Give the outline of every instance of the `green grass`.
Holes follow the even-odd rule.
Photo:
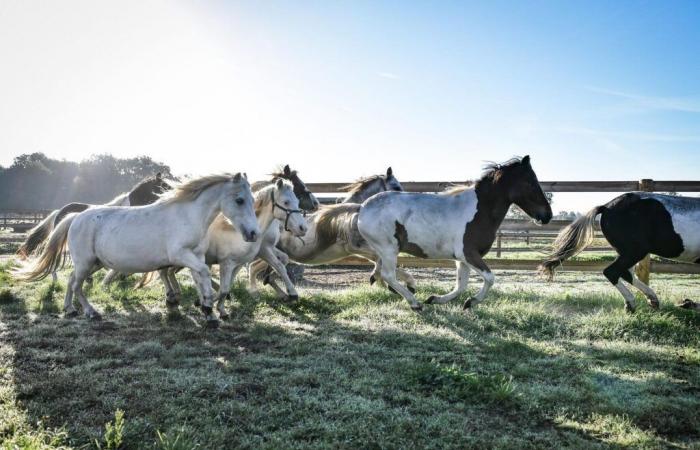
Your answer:
[[[216,331],[203,328],[200,314],[191,304],[195,294],[190,285],[179,315],[168,314],[160,285],[139,291],[129,289],[135,277],[104,291],[96,285],[88,293],[95,306],[105,313],[103,323],[60,316],[65,282],[24,284],[11,280],[6,264],[0,273],[0,448],[148,448],[177,449],[238,447],[245,448],[665,448],[700,448],[700,314],[673,307],[674,303],[697,292],[700,283],[690,276],[653,275],[652,285],[663,300],[660,312],[641,305],[633,316],[623,312],[622,300],[600,275],[562,274],[556,283],[545,283],[525,273],[499,278],[487,301],[465,314],[458,300],[449,305],[427,307],[421,315],[411,312],[406,302],[379,288],[360,286],[351,290],[315,293],[302,290],[301,300],[291,305],[268,294],[253,300],[240,285],[234,287],[233,318]],[[450,289],[448,284],[420,285],[419,298]]]

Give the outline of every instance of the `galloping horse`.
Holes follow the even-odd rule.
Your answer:
[[[483,300],[494,282],[494,276],[482,258],[490,249],[495,239],[497,231],[511,205],[515,204],[531,217],[542,223],[548,223],[552,217],[551,208],[538,182],[536,175],[531,166],[529,155],[521,159],[515,158],[503,164],[492,164],[473,186],[460,186],[440,194],[389,192],[378,194],[364,202],[360,208],[357,225],[360,233],[379,258],[377,262],[381,276],[386,283],[406,299],[414,310],[421,310],[422,306],[408,289],[397,281],[396,276],[398,253],[403,252],[419,257],[430,259],[451,259],[456,261],[456,288],[444,296],[430,296],[425,303],[445,303],[457,297],[466,289],[470,267],[474,269],[485,281],[477,296],[467,299],[463,305],[465,309]]]
[[[45,277],[64,262],[63,249],[67,242],[74,269],[70,276],[64,304],[65,313],[70,316],[76,314],[72,301],[73,294],[77,296],[86,315],[94,320],[101,316],[89,303],[82,290],[82,284],[90,274],[104,266],[122,273],[148,272],[171,266],[189,267],[202,299],[202,309],[210,326],[219,324],[212,310],[213,293],[209,269],[205,263],[206,235],[209,227],[219,213],[223,214],[244,237],[246,241],[255,242],[261,234],[254,214],[252,193],[246,177],[238,173],[197,178],[179,185],[169,194],[154,204],[140,207],[97,207],[66,217],[51,234],[48,244],[32,268],[19,275],[26,280],[38,280]]]
[[[624,298],[626,311],[633,312],[635,308],[634,296],[620,280],[625,281],[640,290],[647,298],[649,306],[659,308],[659,300],[654,291],[634,275],[632,268],[649,253],[678,261],[700,263],[700,198],[683,197],[641,192],[630,192],[617,197],[605,204],[594,208],[560,232],[554,244],[554,251],[540,266],[541,271],[551,279],[555,270],[567,259],[576,255],[593,241],[595,219],[600,214],[600,227],[606,239],[619,255],[602,273],[618,290]],[[694,306],[690,300],[683,304],[689,308]]]
[[[98,206],[82,203],[71,203],[64,206],[60,210],[55,210],[29,232],[26,240],[18,250],[16,254],[23,259],[28,257],[38,249],[45,241],[51,232],[62,219],[68,214],[81,212],[91,207]],[[134,186],[131,191],[120,194],[112,200],[104,205],[99,206],[137,206],[150,204],[158,200],[160,194],[171,189],[171,187],[162,177],[160,172],[153,176],[147,177]]]
[[[379,192],[404,190],[393,174],[390,166],[384,175],[377,175],[359,180],[345,187],[350,190],[350,194],[341,204],[326,206],[308,218],[308,230],[303,240],[286,231],[282,232],[277,247],[293,261],[301,264],[316,265],[328,264],[352,255],[358,255],[374,262],[377,258],[357,230],[357,214],[361,205],[349,201],[353,199],[366,199]],[[249,273],[250,292],[257,294],[257,274],[269,267],[264,262],[258,261],[251,265]],[[408,283],[409,289],[414,289],[415,283],[412,277],[405,271],[399,269],[399,275]],[[281,296],[285,293],[268,277],[267,281]],[[370,278],[372,284],[378,277],[375,270]]]

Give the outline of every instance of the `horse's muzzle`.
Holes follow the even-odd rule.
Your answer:
[[[244,236],[244,240],[248,242],[256,242],[259,236],[259,232],[255,230],[249,230],[251,231],[247,231],[243,234]]]

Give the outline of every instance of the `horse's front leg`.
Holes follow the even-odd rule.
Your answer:
[[[182,249],[180,253],[171,258],[173,265],[183,266],[189,268],[193,279],[198,289],[198,293],[201,299],[201,308],[205,316],[208,327],[217,327],[219,323],[213,312],[213,302],[214,292],[212,286],[209,267],[205,263],[203,257],[199,257],[191,251]]]
[[[457,297],[466,290],[469,276],[469,265],[461,261],[456,261],[456,284],[454,289],[447,294],[440,296],[432,295],[426,300],[425,304],[443,304],[448,302]]]
[[[278,274],[282,279],[285,284],[287,292],[282,291],[275,283],[270,283],[275,289],[281,297],[287,297],[288,299],[293,301],[298,300],[299,296],[287,273],[285,266],[276,255],[273,247],[267,245],[263,245],[258,256],[270,265]]]
[[[476,295],[466,300],[463,305],[463,309],[467,309],[482,301],[488,293],[491,287],[493,286],[495,279],[494,275],[478,253],[473,252],[465,256],[467,264],[477,272],[483,279],[483,284],[480,290]]]

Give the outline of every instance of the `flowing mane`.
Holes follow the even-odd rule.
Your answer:
[[[170,203],[186,201],[191,201],[195,199],[205,190],[214,185],[232,180],[235,175],[228,173],[224,174],[221,174],[205,176],[186,181],[175,185],[172,190],[162,196],[160,201]]]
[[[474,188],[479,184],[485,181],[497,182],[505,171],[512,167],[521,164],[522,159],[518,157],[514,157],[502,163],[487,162],[483,168],[482,176],[477,180],[472,180],[462,184],[457,184],[450,186],[440,193],[442,195],[456,195],[465,191],[466,190]]]
[[[340,190],[352,194],[354,194],[360,191],[364,188],[369,184],[379,179],[383,181],[383,175],[375,175],[368,177],[359,179],[356,181],[347,185],[341,187]]]

